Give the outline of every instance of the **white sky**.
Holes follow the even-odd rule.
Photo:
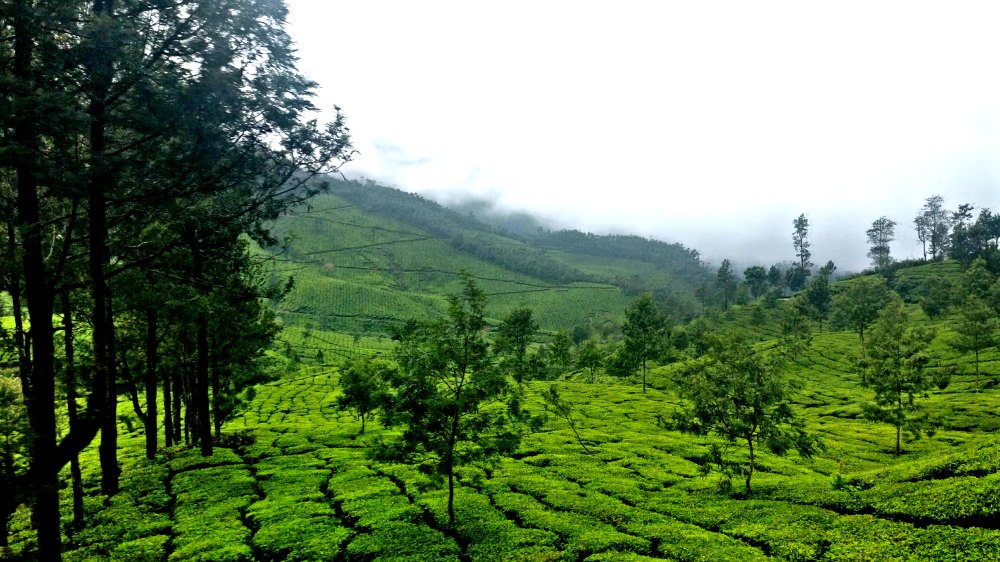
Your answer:
[[[801,212],[808,215],[814,263],[833,259],[844,270],[867,266],[865,229],[883,213],[899,223],[893,255],[906,258],[919,254],[911,221],[928,195],[942,194],[949,209],[966,202],[1000,211],[1000,2],[855,2],[507,1],[487,3],[472,1],[289,0],[289,31],[298,46],[301,70],[320,84],[317,106],[342,106],[359,154],[343,171],[439,198],[458,193],[489,197],[505,208],[532,210],[563,225],[599,232],[630,232],[683,243],[714,264],[727,257],[740,264],[792,260],[792,222]]]

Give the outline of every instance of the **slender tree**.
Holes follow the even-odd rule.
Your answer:
[[[724,259],[717,272],[716,277],[715,284],[722,302],[722,307],[725,311],[735,300],[739,281],[732,269],[731,263],[728,259]]]
[[[940,260],[946,256],[949,248],[951,223],[950,219],[951,213],[945,209],[943,197],[938,194],[927,198],[916,221],[919,236],[923,231],[924,240],[929,246],[931,259]]]
[[[587,447],[577,429],[575,421],[573,418],[573,409],[572,404],[563,398],[555,384],[551,384],[542,395],[545,405],[546,410],[552,412],[566,421],[581,447],[585,453],[590,454],[591,452]]]
[[[975,361],[976,387],[978,391],[980,384],[980,355],[982,351],[998,345],[997,331],[1000,326],[994,312],[981,297],[974,295],[968,295],[959,309],[959,318],[955,326],[956,337],[949,342],[952,348],[961,353],[974,353]]]
[[[604,356],[597,341],[593,339],[587,339],[579,348],[577,359],[577,365],[581,368],[589,369],[590,381],[594,383],[596,375],[596,370],[602,366],[604,362]]]
[[[864,407],[865,417],[873,421],[892,424],[896,429],[895,454],[901,454],[901,433],[905,431],[915,439],[927,425],[927,416],[920,413],[917,398],[925,396],[934,383],[925,368],[929,360],[926,352],[934,337],[933,333],[920,326],[909,329],[908,318],[901,299],[894,295],[880,313],[870,332],[868,344],[859,363],[863,385],[874,392],[874,401]]]
[[[391,397],[383,410],[382,425],[403,427],[401,439],[396,443],[397,452],[411,459],[435,459],[436,474],[448,480],[448,521],[454,526],[455,467],[479,459],[489,459],[512,452],[519,444],[525,414],[517,401],[517,396],[504,374],[496,365],[484,333],[486,325],[483,315],[486,297],[470,276],[465,275],[461,294],[450,298],[448,318],[422,325],[402,340],[397,353],[399,371],[388,380]]]
[[[647,363],[659,352],[663,344],[663,338],[665,327],[665,320],[653,301],[652,297],[649,293],[645,293],[630,304],[626,311],[626,320],[622,327],[626,352],[637,360],[641,367],[643,392],[646,392]]]
[[[789,288],[793,291],[798,291],[804,287],[811,273],[810,268],[812,267],[810,245],[808,238],[809,221],[805,214],[800,214],[793,222],[794,231],[792,239],[795,252],[798,262],[795,267],[791,271],[789,278]]]
[[[342,393],[336,400],[336,405],[339,410],[354,410],[361,423],[360,434],[365,434],[366,422],[383,404],[386,398],[386,381],[392,378],[395,367],[389,362],[372,357],[365,357],[356,359],[348,363],[346,368],[342,370],[339,382]]]

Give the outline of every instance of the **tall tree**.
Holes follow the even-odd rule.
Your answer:
[[[728,309],[729,305],[735,302],[739,281],[732,269],[732,265],[728,259],[724,259],[717,272],[715,284],[719,292],[723,310]]]
[[[998,342],[997,331],[1000,326],[994,312],[981,297],[974,295],[968,295],[959,309],[959,318],[954,327],[957,336],[948,343],[952,348],[961,353],[974,353],[975,361],[976,388],[980,388],[980,355],[983,350],[996,346]]]
[[[875,220],[870,228],[866,231],[869,246],[868,257],[871,258],[873,267],[878,271],[885,271],[892,263],[890,244],[894,239],[896,222],[893,221],[886,216],[882,216]]]
[[[434,458],[437,473],[448,481],[448,521],[454,526],[455,468],[461,464],[512,452],[519,444],[524,413],[518,404],[516,395],[502,371],[497,368],[484,333],[486,325],[483,314],[487,298],[471,277],[465,275],[461,294],[451,297],[447,319],[422,325],[402,340],[397,353],[399,371],[387,381],[392,395],[383,412],[382,425],[403,427],[403,431],[397,448],[409,458]]]
[[[925,396],[934,383],[925,368],[929,360],[926,351],[934,337],[933,333],[921,326],[910,329],[907,315],[900,297],[894,295],[879,314],[870,332],[868,344],[859,363],[863,385],[874,392],[874,401],[864,407],[865,417],[873,421],[892,424],[896,429],[895,454],[901,454],[901,433],[905,431],[913,437],[919,437],[927,422],[926,416],[919,413],[917,398]]]
[[[809,248],[811,244],[808,240],[809,221],[805,214],[800,214],[793,222],[794,231],[792,239],[795,252],[798,262],[792,271],[794,272],[789,279],[789,288],[793,291],[797,291],[801,289],[805,286],[807,280],[811,273],[810,269],[813,265],[810,260],[811,254]]]
[[[131,0],[18,0],[5,4],[0,15],[0,94],[12,111],[2,113],[1,166],[15,177],[7,215],[19,256],[30,329],[31,361],[23,376],[33,437],[30,458],[40,558],[59,560],[58,470],[101,430],[102,488],[109,494],[118,489],[114,405],[117,399],[112,307],[115,290],[113,278],[124,268],[143,267],[152,256],[179,245],[180,217],[222,201],[215,219],[258,238],[279,209],[307,193],[301,183],[345,156],[349,147],[342,119],[324,130],[307,120],[312,84],[297,73],[289,39],[283,30],[285,9],[281,2],[148,3]],[[86,264],[91,295],[92,381],[87,409],[58,446],[55,439],[53,309],[58,292],[65,290],[63,273],[74,261]],[[43,241],[54,232],[60,241],[47,249]]]
[[[665,320],[653,301],[650,293],[645,293],[630,304],[626,310],[626,320],[622,327],[624,342],[627,353],[636,359],[641,366],[643,391],[646,392],[647,362],[657,354],[664,342],[663,337],[665,326]]]
[[[930,247],[931,259],[938,260],[944,259],[948,252],[950,239],[949,235],[950,227],[950,212],[944,208],[944,201],[942,196],[934,195],[927,198],[919,216],[916,222],[918,226],[918,237],[922,229],[926,242]]]
[[[804,457],[810,457],[821,445],[815,438],[806,433],[791,406],[792,386],[783,374],[790,348],[781,346],[764,355],[739,334],[724,335],[708,334],[708,353],[690,370],[681,374],[678,381],[679,389],[690,405],[675,416],[680,430],[701,434],[713,433],[732,443],[740,442],[746,445],[748,460],[743,470],[747,495],[751,494],[752,478],[756,470],[759,447],[765,446],[778,455],[794,450]]]

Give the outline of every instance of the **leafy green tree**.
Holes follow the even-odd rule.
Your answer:
[[[963,299],[972,296],[982,299],[988,299],[994,281],[994,277],[989,271],[985,261],[981,258],[976,258],[970,265],[962,275],[960,288]]]
[[[564,399],[560,394],[555,384],[551,384],[542,395],[546,410],[554,413],[558,416],[566,420],[582,448],[587,454],[591,453],[578,432],[575,421],[573,418],[573,409],[572,404]]]
[[[650,294],[645,293],[630,304],[626,311],[626,320],[622,327],[625,347],[628,354],[635,358],[642,370],[642,378],[643,392],[646,392],[647,363],[660,351],[664,343],[665,319],[657,308]]]
[[[866,231],[869,246],[868,257],[871,258],[873,267],[878,271],[886,271],[892,262],[890,243],[895,239],[895,227],[897,223],[884,215],[875,220],[870,228]]]
[[[852,282],[834,298],[833,305],[835,321],[838,325],[848,327],[858,333],[863,348],[865,344],[865,331],[878,317],[880,311],[889,301],[892,293],[886,284],[884,279],[869,276],[856,279]]]
[[[17,506],[25,500],[24,490],[16,487],[16,479],[24,470],[24,453],[26,453],[28,424],[19,381],[0,374],[0,485],[5,491],[0,497],[0,554],[9,544],[9,520]]]
[[[336,400],[336,405],[339,410],[353,410],[361,422],[360,434],[365,434],[366,422],[384,403],[386,396],[386,381],[391,379],[394,375],[395,367],[387,361],[370,356],[355,359],[349,362],[341,373],[339,383],[342,393]]]
[[[975,295],[968,295],[959,309],[959,318],[954,327],[957,336],[948,343],[952,348],[961,353],[973,352],[975,357],[976,388],[980,387],[980,353],[984,350],[998,345],[997,331],[1000,327],[994,311],[989,307],[983,299]]]
[[[510,312],[500,323],[496,340],[496,350],[505,358],[505,362],[514,376],[515,381],[520,384],[524,381],[527,368],[527,350],[533,336],[538,330],[539,326],[533,318],[532,310],[525,308],[520,308]]]
[[[758,299],[766,293],[768,287],[767,270],[761,266],[754,266],[747,268],[744,272],[744,279],[751,293],[753,299]]]
[[[896,430],[895,455],[901,454],[901,433],[905,432],[915,439],[927,425],[927,415],[921,415],[916,399],[925,396],[935,382],[925,368],[929,361],[927,350],[934,337],[933,333],[921,326],[908,329],[908,318],[901,299],[894,295],[880,313],[869,334],[868,344],[859,363],[862,384],[874,392],[874,401],[864,407],[864,415],[869,420],[893,425]]]
[[[587,339],[579,348],[577,359],[577,365],[581,368],[589,369],[591,383],[595,380],[595,371],[602,366],[604,361],[604,356],[597,341],[593,339]]]
[[[745,443],[749,459],[743,469],[747,495],[751,493],[752,478],[757,466],[757,454],[760,447],[765,446],[779,456],[793,450],[808,458],[821,447],[819,441],[805,432],[791,406],[792,386],[783,374],[788,357],[788,348],[780,345],[765,356],[742,335],[707,334],[708,352],[677,380],[682,395],[690,405],[675,415],[678,428],[684,431],[699,434],[713,433],[732,443]]]
[[[946,314],[956,299],[956,288],[950,279],[940,276],[933,276],[921,281],[917,289],[919,306],[930,319],[938,319]]]
[[[448,521],[454,526],[454,476],[456,467],[465,463],[511,453],[519,445],[526,416],[508,379],[496,365],[484,335],[486,325],[483,314],[487,297],[470,276],[465,275],[461,295],[451,296],[447,318],[424,324],[401,341],[397,353],[399,369],[388,378],[391,395],[383,409],[382,422],[387,427],[403,427],[402,436],[396,444],[397,451],[411,459],[432,461],[437,475],[448,480]]]

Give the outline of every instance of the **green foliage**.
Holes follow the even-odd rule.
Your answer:
[[[753,298],[758,299],[766,293],[768,287],[767,270],[761,266],[754,266],[747,268],[744,272],[744,280],[750,291]]]
[[[571,356],[571,341],[567,333],[562,331],[558,331],[553,334],[552,339],[547,348],[550,368],[559,372],[566,370],[572,363]]]
[[[859,365],[863,384],[875,393],[874,402],[865,406],[865,417],[873,421],[892,424],[896,430],[895,454],[899,455],[901,451],[901,432],[905,431],[914,438],[919,437],[922,430],[928,425],[926,415],[921,415],[916,401],[917,397],[925,397],[933,382],[925,368],[928,362],[927,349],[934,337],[933,333],[921,326],[910,329],[907,315],[900,298],[894,297],[880,313],[870,333],[869,341]]]
[[[852,280],[833,300],[834,324],[854,330],[859,336],[862,346],[865,344],[865,331],[876,319],[882,308],[889,302],[891,293],[882,278],[868,276]]]
[[[594,382],[596,375],[596,370],[600,368],[604,362],[604,355],[597,341],[593,339],[588,339],[582,343],[578,351],[577,358],[577,366],[589,370],[590,380]]]
[[[454,525],[454,473],[457,466],[481,459],[489,459],[512,452],[520,442],[524,413],[503,372],[497,369],[484,336],[485,321],[482,314],[487,300],[482,290],[467,275],[461,295],[451,298],[448,319],[426,324],[401,341],[397,356],[401,368],[388,379],[393,396],[384,409],[383,424],[390,427],[401,426],[404,432],[397,444],[402,451],[410,455],[429,454],[435,459],[435,472],[449,481],[449,522]]]
[[[920,307],[929,318],[936,319],[943,317],[956,300],[954,285],[949,278],[941,276],[932,276],[923,280],[917,289]]]
[[[776,455],[794,451],[805,457],[811,456],[819,447],[818,440],[807,434],[791,407],[791,386],[782,374],[785,358],[783,349],[772,350],[770,355],[766,357],[752,347],[743,337],[734,335],[708,335],[709,352],[677,381],[682,395],[690,401],[690,405],[677,415],[675,419],[682,430],[698,433],[714,433],[728,441],[746,443],[749,458],[744,470],[747,494],[751,494],[751,482],[756,466],[756,448],[764,444]],[[710,456],[717,464],[722,464],[720,453],[716,452]]]
[[[890,251],[890,244],[895,238],[895,227],[897,223],[884,215],[875,220],[866,232],[868,238],[869,250],[867,255],[872,261],[873,268],[877,271],[885,271],[893,262]]]
[[[540,329],[537,323],[533,318],[532,310],[525,308],[512,310],[501,322],[498,328],[495,344],[496,352],[504,358],[504,365],[513,375],[516,382],[520,384],[524,381],[528,370],[527,357],[527,350],[533,336]]]
[[[832,293],[828,276],[821,274],[814,278],[809,284],[805,291],[804,298],[807,308],[807,315],[819,323],[821,333],[823,329],[823,323],[830,314],[832,305]]]
[[[384,403],[386,396],[386,381],[392,378],[395,367],[389,362],[372,357],[360,358],[350,361],[343,371],[339,381],[342,393],[337,399],[336,404],[339,410],[354,410],[361,422],[360,434],[365,432],[366,420]]]
[[[661,352],[665,342],[664,334],[666,326],[666,321],[662,314],[657,308],[649,293],[645,293],[628,306],[625,312],[626,320],[622,327],[624,338],[624,347],[628,355],[633,358],[642,367],[642,377],[643,393],[646,389],[647,362]]]
[[[986,304],[983,299],[975,294],[969,294],[959,309],[959,318],[955,326],[956,337],[949,342],[954,349],[961,353],[974,352],[975,361],[976,385],[979,388],[980,372],[980,354],[985,350],[998,344],[997,331],[1000,326],[994,310]]]

